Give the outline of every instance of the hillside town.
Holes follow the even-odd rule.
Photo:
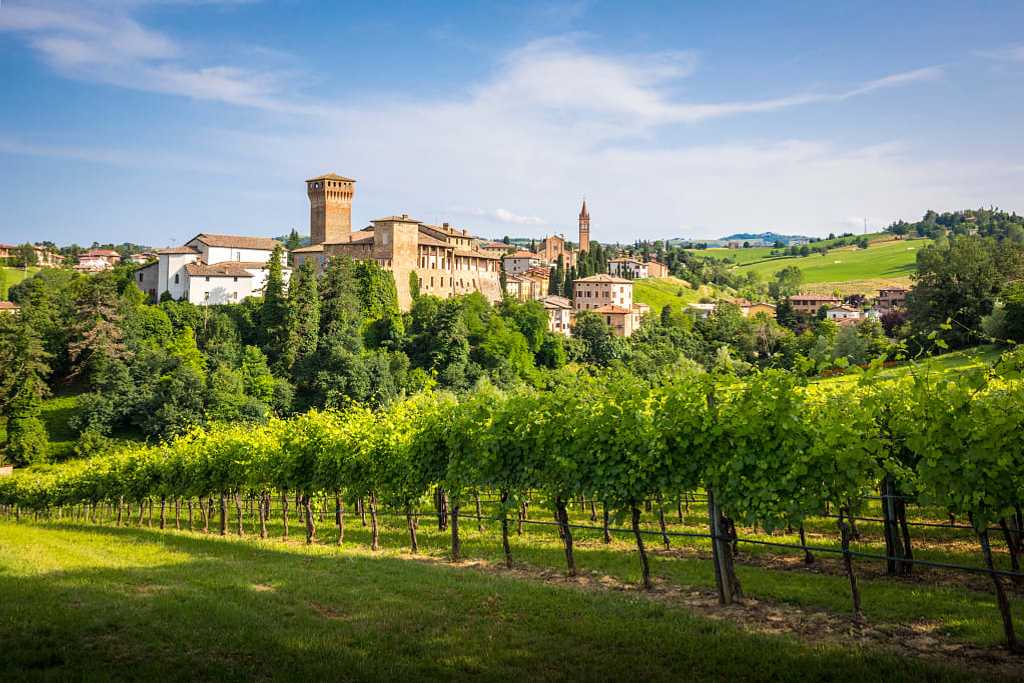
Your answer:
[[[123,262],[134,267],[133,280],[150,302],[185,301],[197,305],[234,304],[263,294],[271,260],[277,248],[285,284],[294,270],[309,262],[321,274],[332,258],[343,255],[356,261],[373,261],[393,275],[400,309],[408,312],[416,294],[447,298],[478,292],[491,303],[507,300],[541,302],[548,317],[548,331],[571,337],[578,312],[597,314],[615,336],[630,337],[652,311],[650,305],[634,300],[634,282],[668,277],[670,270],[651,253],[625,252],[606,259],[606,272],[571,278],[568,288],[552,279],[557,271],[573,272],[591,245],[591,218],[585,199],[577,218],[578,232],[575,244],[560,234],[546,235],[529,250],[515,243],[492,240],[446,223],[434,226],[403,213],[372,220],[370,224],[354,231],[351,217],[357,181],[331,172],[305,180],[309,207],[309,243],[285,252],[283,242],[264,236],[200,233],[183,244],[123,255],[114,249],[93,247],[76,253],[72,269],[87,274],[109,271]],[[841,326],[853,326],[904,309],[907,288],[886,288],[870,299],[863,296],[846,297],[798,292],[785,297],[795,315],[820,316]],[[776,303],[724,296],[717,301],[687,303],[685,310],[696,319],[705,319],[724,304],[737,306],[743,317],[777,316]],[[28,253],[34,267],[49,268],[65,266],[65,257],[48,246],[0,244],[0,262],[12,261]],[[1,302],[0,312],[19,310],[15,303]],[[726,247],[739,249],[762,244],[748,241]]]

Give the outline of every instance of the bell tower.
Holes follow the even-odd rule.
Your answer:
[[[346,240],[351,233],[351,208],[354,195],[355,180],[331,173],[307,180],[307,193],[310,203],[310,232],[311,244],[331,243]]]
[[[585,198],[584,198],[581,211],[579,215],[579,249],[580,253],[589,251],[590,237],[590,217],[587,208]]]

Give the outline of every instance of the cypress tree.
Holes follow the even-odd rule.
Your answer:
[[[264,296],[259,312],[260,335],[263,349],[271,366],[279,366],[284,362],[288,341],[288,301],[286,296],[282,262],[285,254],[282,245],[277,244],[272,253],[268,266],[268,274],[264,289]]]
[[[317,275],[312,261],[306,260],[294,274],[289,286],[288,309],[288,344],[285,353],[285,365],[292,370],[293,375],[315,355],[318,346],[320,327],[320,300],[318,288]]]

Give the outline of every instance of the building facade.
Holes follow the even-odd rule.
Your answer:
[[[400,307],[408,311],[412,303],[411,277],[415,277],[421,293],[445,298],[479,291],[492,303],[501,300],[500,271],[501,255],[493,250],[480,249],[480,240],[463,229],[457,229],[446,223],[439,226],[424,223],[405,214],[377,219],[361,231],[351,232],[350,215],[355,181],[331,173],[307,181],[307,191],[311,204],[311,245],[292,251],[293,267],[299,267],[307,261],[313,261],[321,271],[331,257],[344,255],[356,260],[373,260],[393,273]],[[321,196],[323,192],[339,194]]]
[[[904,288],[890,288],[888,289],[880,289],[877,301],[877,307],[881,310],[887,312],[893,310],[905,308],[907,298],[908,290]]]
[[[547,295],[540,298],[548,317],[548,329],[553,333],[569,336],[571,332],[573,309],[572,302],[567,298],[555,295]]]
[[[534,267],[540,266],[542,260],[540,255],[529,251],[517,251],[512,254],[506,255],[502,257],[502,266],[506,273],[512,275],[517,275],[526,271]]]
[[[580,253],[589,251],[590,243],[590,218],[584,198],[578,220],[579,240],[579,249]]]
[[[822,306],[831,307],[839,306],[843,303],[841,299],[830,295],[802,294],[798,294],[789,296],[789,300],[795,312],[805,315],[813,315],[817,313]]]
[[[249,296],[260,295],[266,283],[269,262],[274,248],[280,243],[270,238],[226,235],[200,234],[181,246],[157,250],[157,261],[136,269],[135,280],[138,287],[156,302],[166,293],[172,298],[202,305],[237,303]],[[282,265],[286,283],[291,271],[284,261]]]
[[[587,310],[593,310],[606,305],[614,305],[626,309],[631,309],[633,304],[632,295],[633,284],[631,280],[606,274],[599,274],[574,280],[574,306],[576,311]]]

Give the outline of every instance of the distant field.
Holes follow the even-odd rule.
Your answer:
[[[691,249],[689,251],[695,254],[721,260],[730,260],[740,265],[762,260],[766,258],[771,258],[774,247],[756,247],[735,249],[722,247],[723,248]]]
[[[809,256],[766,261],[740,266],[740,270],[756,272],[767,280],[777,271],[789,266],[798,266],[803,272],[805,283],[844,283],[850,281],[875,280],[890,280],[909,277],[915,271],[917,251],[931,242],[927,240],[892,241],[874,245],[866,249],[851,247],[836,249],[824,255],[814,254]]]
[[[648,304],[654,312],[660,311],[665,305],[678,305],[698,302],[702,296],[716,296],[716,290],[706,285],[695,291],[686,281],[672,277],[665,278],[651,278],[634,281],[634,302]]]
[[[7,300],[8,288],[18,283],[39,270],[39,268],[34,267],[30,267],[27,272],[23,269],[4,266],[0,266],[4,276],[0,278],[0,300]]]

